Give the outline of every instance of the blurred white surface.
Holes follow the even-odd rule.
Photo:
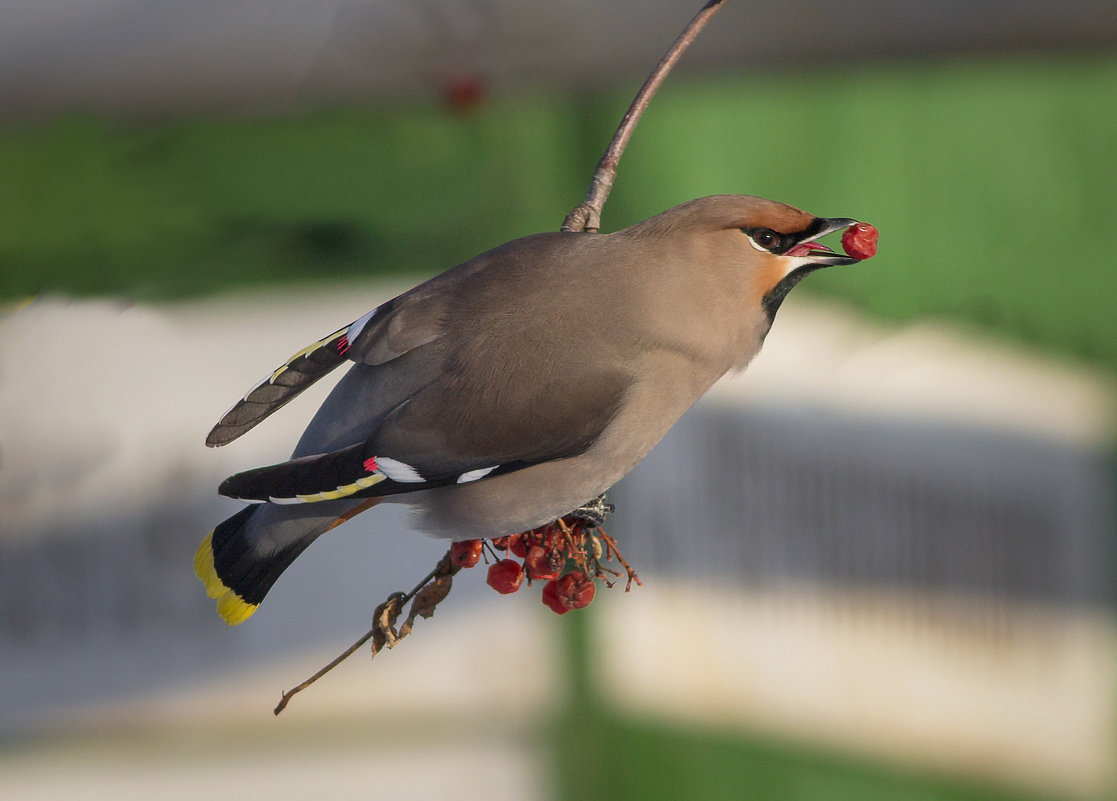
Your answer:
[[[456,607],[453,596],[432,619],[419,621],[412,636],[370,663],[366,647],[296,697],[277,718],[271,713],[281,694],[316,671],[335,654],[322,648],[264,666],[226,666],[223,670],[197,671],[194,680],[105,702],[74,705],[43,716],[22,736],[0,740],[0,796],[7,801],[33,801],[71,797],[123,800],[155,797],[172,801],[214,795],[290,799],[348,796],[370,799],[475,799],[519,801],[548,797],[549,779],[544,747],[549,733],[541,727],[562,700],[553,619],[543,606],[520,597]],[[483,576],[461,573],[457,582],[483,581]]]
[[[375,801],[442,801],[447,798],[519,801],[546,797],[544,780],[535,750],[502,734],[496,740],[475,733],[448,743],[424,741],[401,743],[329,729],[327,740],[316,738],[259,740],[247,746],[234,740],[216,744],[210,739],[140,742],[106,740],[82,743],[23,758],[11,768],[0,762],[0,790],[8,801],[56,801],[61,798],[106,799],[159,799],[183,801],[213,796],[263,798],[273,801],[304,801],[309,798],[353,797]]]
[[[1115,781],[1112,757],[1117,751],[1117,627],[1111,614],[1016,603],[993,606],[971,598],[790,583],[748,590],[720,583],[645,575],[647,587],[621,603],[603,605],[595,626],[594,650],[604,687],[628,708],[676,719],[750,728],[793,740],[895,760],[906,765],[1065,796],[1095,797]]]
[[[1112,380],[1096,369],[1041,355],[978,331],[929,321],[900,326],[872,323],[844,308],[807,297],[792,296],[780,312],[760,354],[745,372],[718,383],[708,397],[729,404],[752,402],[775,406],[812,405],[879,419],[930,420],[1033,437],[1050,438],[1081,447],[1100,448],[1113,443],[1117,392]]]

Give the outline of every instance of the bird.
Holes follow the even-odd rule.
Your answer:
[[[873,228],[852,218],[821,218],[784,203],[748,195],[727,194],[697,198],[613,233],[548,232],[512,240],[440,273],[298,351],[253,387],[210,430],[205,444],[216,447],[234,441],[339,365],[352,364],[313,416],[287,461],[238,473],[221,482],[218,493],[249,503],[206,534],[195,555],[194,568],[225,622],[235,626],[252,615],[282,572],[320,535],[382,501],[411,505],[416,529],[451,540],[494,538],[537,528],[599,497],[635,466],[719,378],[744,368],[758,353],[787,294],[806,275],[822,267],[853,264],[867,257],[865,249],[839,253],[817,241],[827,234],[855,226]]]

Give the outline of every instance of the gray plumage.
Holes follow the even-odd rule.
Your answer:
[[[348,492],[345,498],[289,505],[270,503],[225,534],[259,559],[305,546],[340,516],[375,497],[413,505],[419,529],[451,539],[489,538],[534,528],[565,514],[604,492],[638,463],[676,421],[721,376],[748,363],[760,349],[782,297],[807,272],[824,266],[858,261],[810,242],[855,220],[819,218],[780,203],[747,196],[725,195],[697,199],[613,234],[546,233],[516,240],[480,255],[412,289],[295,357],[238,403],[212,431],[207,443],[220,446],[238,437],[343,360],[355,362],[314,416],[288,462],[230,477],[220,491],[246,500],[289,500]],[[243,576],[223,573],[218,559],[217,576],[243,598],[263,597]],[[307,514],[310,506],[324,506],[326,514]],[[377,483],[359,487],[351,483],[361,477]]]

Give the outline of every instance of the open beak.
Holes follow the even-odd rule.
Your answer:
[[[795,269],[803,267],[816,268],[820,267],[850,265],[863,260],[834,250],[816,241],[828,234],[845,229],[859,222],[853,218],[816,218],[814,223],[804,233],[803,238],[782,255],[799,259]]]
[[[822,237],[860,223],[852,218],[816,218],[799,236],[798,241],[783,254],[785,271],[782,278],[763,296],[763,307],[770,323],[774,318],[775,314],[786,295],[804,276],[817,269],[830,266],[855,264],[863,259],[843,253],[839,253],[816,241]]]

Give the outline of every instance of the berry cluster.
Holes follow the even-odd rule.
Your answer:
[[[578,517],[568,516],[536,529],[486,541],[477,539],[454,542],[450,550],[450,560],[461,568],[473,567],[480,561],[487,547],[494,557],[487,574],[487,583],[502,595],[517,592],[526,577],[529,586],[533,580],[545,582],[542,592],[542,602],[557,614],[586,607],[594,598],[596,589],[595,580],[600,579],[610,588],[613,584],[609,577],[620,577],[620,573],[601,564],[615,556],[627,573],[628,589],[633,581],[640,585],[639,579],[617,550],[615,541],[600,528]]]

